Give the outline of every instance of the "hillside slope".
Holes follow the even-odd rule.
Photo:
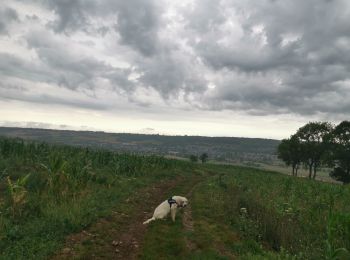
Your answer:
[[[18,137],[29,140],[36,140],[54,143],[103,148],[115,151],[123,151],[139,153],[148,153],[183,157],[187,157],[192,154],[197,155],[204,152],[208,153],[210,158],[223,161],[238,161],[243,160],[268,162],[276,159],[275,153],[279,142],[278,140],[254,138],[226,137],[181,136],[171,136],[121,133],[113,133],[82,131],[53,130],[43,129],[20,128],[0,127],[0,136],[13,137]]]

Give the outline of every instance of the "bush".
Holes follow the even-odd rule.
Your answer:
[[[340,181],[344,183],[345,184],[350,183],[350,173],[349,175],[346,171],[339,167],[336,167],[331,171],[329,175],[334,179],[338,181]]]

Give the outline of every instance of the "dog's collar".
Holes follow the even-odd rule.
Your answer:
[[[171,197],[172,198],[170,198],[167,200],[169,204],[170,207],[170,209],[173,204],[177,204],[176,200]]]

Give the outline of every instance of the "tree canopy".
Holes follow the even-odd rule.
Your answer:
[[[288,166],[292,166],[292,174],[296,176],[299,165],[302,163],[309,168],[309,178],[315,179],[317,171],[323,164],[334,168],[330,173],[331,177],[339,181],[346,183],[350,183],[350,121],[343,121],[335,127],[330,122],[310,122],[297,130],[297,132],[288,139],[283,139],[278,147],[278,157],[284,161]]]
[[[300,143],[298,138],[296,135],[292,135],[291,138],[282,140],[281,143],[278,148],[278,157],[284,161],[288,166],[292,166],[292,175],[296,177],[297,173],[298,167],[302,159],[302,152]]]

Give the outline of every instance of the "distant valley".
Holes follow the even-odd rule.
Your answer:
[[[103,132],[81,131],[41,129],[26,128],[0,127],[0,136],[13,137],[18,137],[27,140],[43,141],[50,143],[63,144],[95,148],[101,148],[114,151],[138,153],[139,154],[156,154],[173,157],[187,158],[191,155],[199,155],[202,153],[207,153],[210,160],[229,162],[258,162],[269,163],[276,160],[276,149],[280,141],[271,139],[231,137],[214,137],[192,136],[172,136],[122,133],[109,133]]]

